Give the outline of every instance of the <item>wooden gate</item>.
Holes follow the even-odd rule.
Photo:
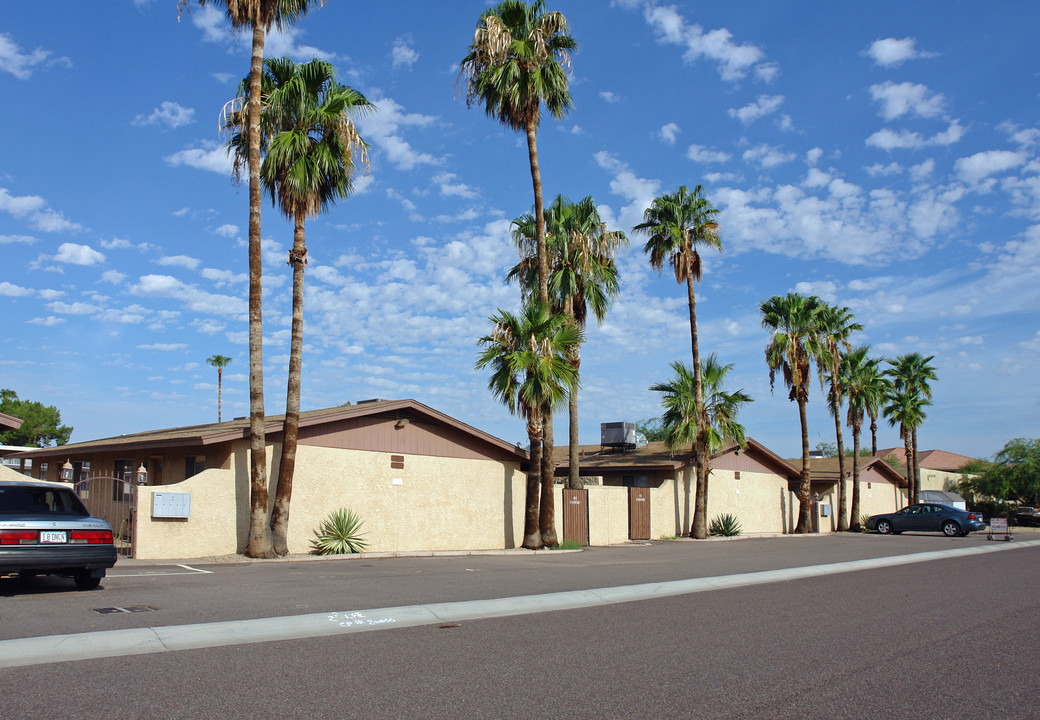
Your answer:
[[[75,483],[75,490],[93,516],[106,520],[111,526],[114,534],[117,557],[133,557],[133,511],[136,489],[129,478],[121,479],[110,476],[83,477]]]
[[[650,489],[643,487],[629,487],[629,539],[634,540],[649,540],[651,536],[651,522]]]
[[[564,540],[572,541],[584,547],[589,545],[589,524],[588,493],[586,489],[565,489],[563,491],[564,515],[564,529],[563,534]]]

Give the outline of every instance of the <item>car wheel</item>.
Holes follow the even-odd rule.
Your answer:
[[[961,534],[961,530],[959,526],[955,521],[950,520],[943,523],[942,530],[947,537],[954,537]]]
[[[892,534],[892,526],[890,522],[886,520],[880,520],[877,525],[877,529],[880,534]]]
[[[99,585],[102,577],[94,577],[90,571],[77,571],[74,576],[76,587],[81,590],[95,590]]]

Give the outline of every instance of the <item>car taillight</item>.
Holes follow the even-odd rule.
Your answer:
[[[33,530],[5,530],[0,532],[0,545],[36,544],[38,537],[37,531]]]
[[[969,520],[974,520],[972,521],[980,520],[979,516],[976,513],[972,512],[973,513],[969,513]]]
[[[113,533],[109,530],[72,530],[70,533],[70,543],[83,544],[113,544]]]

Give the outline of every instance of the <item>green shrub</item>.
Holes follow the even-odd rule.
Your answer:
[[[865,533],[870,532],[874,532],[867,529],[867,520],[869,519],[869,515],[864,514],[860,516],[859,523],[861,531]]]
[[[565,539],[550,547],[551,550],[576,550],[582,547],[577,541]]]
[[[362,523],[360,516],[346,508],[341,508],[328,516],[322,523],[319,529],[315,531],[315,538],[311,542],[316,554],[323,555],[361,553],[367,548],[368,542],[361,538],[366,534],[359,531]]]
[[[719,536],[728,537],[740,535],[742,531],[742,527],[735,516],[728,514],[723,514],[712,519],[709,525],[709,534],[713,536]]]

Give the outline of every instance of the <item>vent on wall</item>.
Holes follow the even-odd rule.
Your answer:
[[[404,461],[404,455],[391,455],[391,469],[404,469],[405,466]]]

